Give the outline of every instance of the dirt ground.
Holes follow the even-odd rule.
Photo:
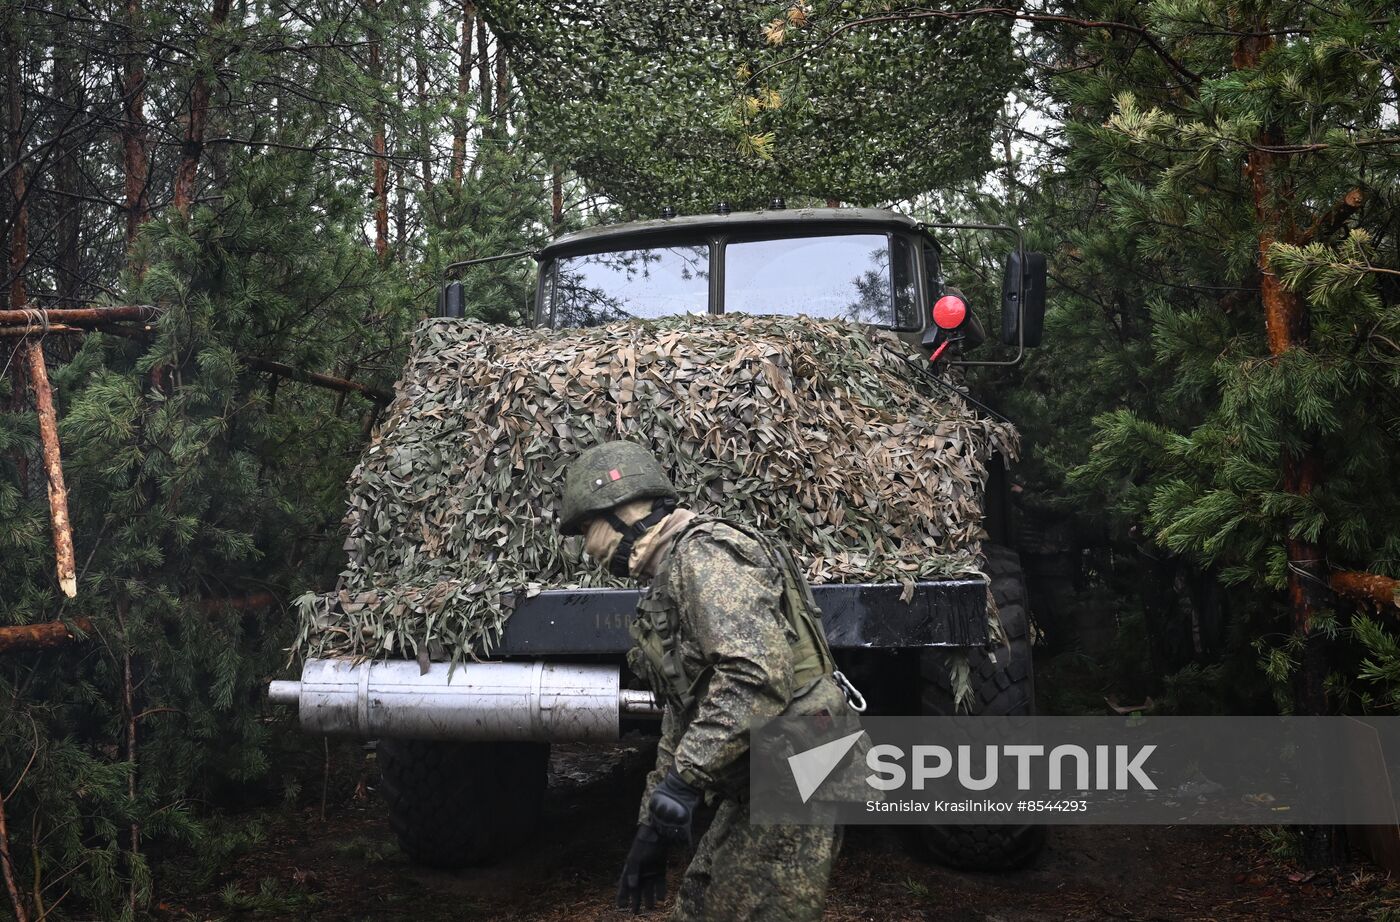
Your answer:
[[[221,880],[203,893],[172,893],[161,901],[161,916],[169,920],[308,919],[329,922],[390,919],[540,922],[619,920],[627,916],[610,907],[616,880],[633,828],[636,804],[650,754],[644,742],[604,748],[555,747],[543,826],[533,845],[488,867],[446,873],[413,867],[399,853],[375,788],[373,755],[366,755],[356,795],[329,805],[323,821],[319,808],[264,813],[265,840],[233,861]],[[938,920],[942,922],[997,922],[1055,920],[1239,920],[1400,919],[1400,889],[1373,867],[1360,861],[1338,872],[1311,875],[1273,852],[1266,835],[1254,829],[1207,827],[1099,827],[1052,827],[1045,852],[1028,868],[1002,876],[956,872],[925,863],[904,831],[874,827],[850,829],[831,885],[826,920]],[[685,863],[676,855],[670,876],[673,887]]]

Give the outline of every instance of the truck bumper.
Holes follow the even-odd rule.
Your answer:
[[[978,647],[987,644],[986,581],[974,579],[914,583],[912,598],[902,602],[902,585],[887,583],[813,585],[812,591],[821,610],[829,644],[834,649],[899,649],[933,647]],[[531,656],[624,653],[632,646],[628,628],[641,592],[637,590],[585,589],[548,591],[520,601],[506,624],[500,642],[491,650],[493,656]]]
[[[532,661],[417,664],[412,661],[363,662],[317,658],[305,662],[300,681],[274,681],[269,688],[270,701],[297,706],[302,730],[316,734],[449,740],[548,741],[617,739],[624,717],[657,714],[649,694],[622,688],[617,665],[545,661],[548,656],[622,654],[632,645],[628,628],[640,592],[633,590],[553,590],[520,600],[491,655]],[[908,602],[901,601],[902,587],[896,584],[849,584],[813,586],[830,644],[834,650],[889,650],[981,646],[987,642],[986,585],[981,579],[917,583]]]

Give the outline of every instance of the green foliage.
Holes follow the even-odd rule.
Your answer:
[[[91,7],[6,7],[7,57],[15,56],[24,115],[31,257],[25,273],[29,297],[47,307],[62,299],[157,304],[165,313],[149,328],[43,340],[56,397],[79,574],[78,599],[59,596],[32,401],[14,389],[15,338],[0,339],[0,626],[88,617],[94,636],[52,652],[6,655],[0,662],[0,783],[18,875],[33,917],[133,918],[170,889],[204,881],[253,838],[219,811],[298,794],[297,750],[307,742],[264,704],[266,681],[286,668],[296,618],[274,603],[331,583],[340,564],[344,485],[380,408],[360,393],[322,389],[268,369],[317,372],[387,392],[401,369],[407,330],[426,314],[443,267],[456,260],[537,245],[548,218],[542,161],[523,145],[506,62],[495,39],[480,48],[498,104],[485,112],[480,84],[458,91],[460,7],[325,1],[295,13],[234,3],[226,25],[212,29],[207,6],[145,0],[135,8],[105,0]],[[120,76],[132,60],[145,67],[146,186],[153,215],[128,253],[120,140],[132,126],[122,108]],[[502,264],[468,275],[474,313],[498,322],[522,321],[533,267]],[[179,164],[196,74],[212,78],[210,112],[190,216],[165,207]],[[374,137],[384,138],[389,228],[383,257],[375,251]],[[306,907],[266,893],[231,896],[230,908],[277,916]],[[7,200],[1,225],[8,241],[16,206]],[[461,159],[451,160],[453,134],[461,135]]]
[[[1163,51],[1196,77],[1185,77],[1130,32],[1056,27],[1040,33],[1051,63],[1092,62],[1092,67],[1068,68],[1048,85],[1052,109],[1063,116],[1064,165],[1039,177],[1042,220],[1053,221],[1055,291],[1045,349],[1026,372],[1026,380],[1065,383],[1045,397],[1010,398],[1044,411],[1026,431],[1046,483],[1066,476],[1072,503],[1091,502],[1122,542],[1143,542],[1217,575],[1254,599],[1279,599],[1290,573],[1285,545],[1293,539],[1321,548],[1331,566],[1400,576],[1400,493],[1392,472],[1400,437],[1394,422],[1400,390],[1394,200],[1383,191],[1398,184],[1393,88],[1378,62],[1394,58],[1400,38],[1386,4],[1370,0],[1306,4],[1087,0],[1064,7],[1068,16],[1141,25],[1160,39]],[[1260,239],[1285,294],[1297,294],[1305,317],[1300,343],[1277,356],[1269,351],[1260,267]],[[1373,665],[1354,675],[1385,699],[1395,673],[1384,629],[1344,631],[1324,615],[1313,626],[1343,647],[1357,639],[1371,652]],[[1295,639],[1259,642],[1267,673],[1282,686],[1292,680],[1302,654]],[[1316,460],[1321,478],[1306,496],[1286,484],[1285,461],[1306,456]],[[1276,36],[1255,67],[1243,67],[1237,42],[1253,29]],[[1333,706],[1358,706],[1356,683],[1340,682]]]
[[[98,333],[84,338],[72,360],[52,372],[61,400],[61,430],[80,574],[80,597],[63,604],[53,589],[43,490],[19,491],[13,455],[0,456],[6,500],[15,511],[0,527],[6,545],[24,551],[0,556],[0,584],[21,590],[0,599],[0,620],[7,624],[87,615],[94,621],[97,641],[47,657],[7,657],[0,665],[0,779],[16,790],[6,803],[12,828],[34,828],[34,837],[12,842],[23,874],[36,874],[47,902],[63,898],[113,913],[147,902],[153,870],[129,848],[133,823],[144,841],[203,854],[212,863],[233,841],[202,823],[197,805],[235,802],[255,793],[273,751],[296,740],[262,715],[263,685],[284,664],[293,622],[278,606],[241,607],[236,600],[270,588],[287,597],[291,587],[335,573],[343,483],[360,450],[365,401],[257,374],[242,359],[248,355],[299,366],[330,367],[378,353],[378,362],[359,361],[359,377],[385,385],[398,365],[397,345],[409,313],[394,280],[356,238],[358,206],[316,177],[309,156],[279,154],[240,161],[220,208],[198,209],[189,222],[172,215],[151,224],[142,241],[151,265],[134,294],[167,307],[148,342]],[[10,442],[32,441],[33,416],[21,407],[0,417]],[[137,741],[134,752],[125,743],[133,722]],[[123,703],[130,669],[131,708]]]

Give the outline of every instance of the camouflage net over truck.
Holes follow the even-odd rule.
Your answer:
[[[547,588],[626,585],[588,563],[579,538],[563,539],[557,531],[559,492],[566,466],[582,449],[607,438],[628,438],[656,451],[686,502],[698,511],[735,515],[789,542],[814,582],[915,581],[977,574],[982,494],[992,451],[1012,457],[1018,440],[1011,426],[988,419],[926,379],[919,355],[894,335],[839,321],[730,315],[629,322],[565,331],[507,328],[454,320],[430,320],[419,328],[395,399],[350,480],[348,564],[336,593],[301,597],[301,646],[305,654],[412,657],[427,649],[455,658],[487,654],[518,599]]]

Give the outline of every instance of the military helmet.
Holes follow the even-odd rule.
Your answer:
[[[610,441],[588,448],[569,466],[563,490],[563,504],[560,527],[565,535],[581,534],[584,520],[612,508],[638,499],[657,498],[678,499],[673,485],[651,452],[640,445],[626,441]]]

